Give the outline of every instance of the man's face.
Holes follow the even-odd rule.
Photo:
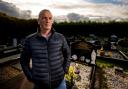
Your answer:
[[[53,20],[52,14],[50,12],[46,11],[44,12],[42,12],[39,17],[38,22],[38,23],[42,29],[43,28],[45,30],[50,30],[52,26]]]

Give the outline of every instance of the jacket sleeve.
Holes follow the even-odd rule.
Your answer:
[[[30,60],[31,56],[31,55],[30,51],[31,53],[28,40],[25,40],[24,44],[23,45],[23,49],[21,53],[20,59],[20,63],[23,71],[25,75],[29,81],[32,81],[32,74],[31,69],[29,65]]]
[[[65,38],[64,36],[63,39],[63,51],[64,61],[63,65],[64,71],[67,75],[70,64],[71,60],[70,61],[71,57],[71,51],[68,44],[67,43],[66,39]]]

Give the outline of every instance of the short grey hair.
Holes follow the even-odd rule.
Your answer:
[[[44,9],[40,11],[38,18],[43,14],[43,13],[48,12],[52,15],[51,11],[47,9]]]

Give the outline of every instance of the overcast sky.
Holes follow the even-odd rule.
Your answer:
[[[13,11],[15,12],[18,11],[21,15],[21,11],[28,15],[29,17],[29,14],[36,16],[40,11],[42,9],[50,9],[54,16],[69,15],[67,14],[73,13],[86,16],[100,16],[111,17],[128,18],[128,0],[0,0],[0,4],[3,4],[4,1],[4,5],[0,7],[0,11],[2,11],[1,9],[3,9],[8,6],[9,7],[11,7],[11,9],[15,9],[17,11]],[[6,10],[2,10],[4,11]]]

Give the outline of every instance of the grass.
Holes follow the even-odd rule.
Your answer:
[[[128,73],[128,69],[127,66],[121,65],[122,64],[111,63],[102,59],[96,59],[96,65],[100,68],[111,68],[115,66],[123,68],[126,73]]]
[[[101,59],[96,59],[96,65],[101,68],[112,68],[113,66],[113,64],[109,62],[105,61]]]

